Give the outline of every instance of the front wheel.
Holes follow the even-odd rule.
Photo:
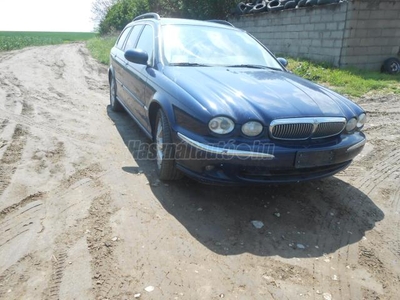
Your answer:
[[[173,144],[170,127],[166,116],[164,112],[160,109],[158,109],[155,125],[154,136],[154,140],[156,144],[156,150],[157,171],[158,175],[161,180],[177,180],[183,177],[181,172],[176,168],[175,161],[175,145]]]
[[[121,104],[118,100],[116,91],[117,91],[116,81],[114,76],[112,76],[110,82],[110,105],[112,110],[118,112],[123,110],[123,108]]]

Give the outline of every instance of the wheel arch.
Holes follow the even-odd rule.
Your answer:
[[[159,102],[153,100],[150,105],[149,108],[149,115],[150,127],[152,135],[153,137],[154,135],[155,123],[156,121],[157,111],[162,108]]]
[[[154,136],[154,132],[157,113],[158,109],[162,109],[166,116],[172,130],[175,127],[173,122],[175,118],[174,117],[173,106],[172,104],[166,97],[156,93],[153,98],[153,99],[150,104],[148,110],[148,114],[152,136]]]
[[[112,76],[114,76],[114,71],[112,66],[110,66],[108,70],[108,81],[110,85],[111,81]]]

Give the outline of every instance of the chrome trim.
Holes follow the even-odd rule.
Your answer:
[[[275,139],[284,140],[307,140],[308,138],[312,138],[316,139],[320,138],[324,138],[336,135],[343,131],[346,125],[346,118],[342,117],[307,117],[303,118],[294,118],[278,119],[274,120],[270,123],[269,130],[271,137]],[[292,125],[301,124],[312,124],[313,128],[309,135],[304,138],[281,138],[273,136],[273,128],[278,125]],[[316,131],[319,125],[325,123],[343,123],[343,128],[339,132],[332,135],[319,137],[312,137]]]
[[[359,148],[360,147],[364,146],[366,143],[366,139],[364,139],[364,140],[358,143],[353,145],[346,150],[346,153],[354,150]]]
[[[231,156],[250,158],[269,159],[269,160],[274,159],[275,156],[271,154],[258,152],[244,151],[240,150],[228,149],[212,146],[201,143],[191,139],[182,134],[178,132],[177,135],[184,141],[190,145],[200,150],[215,154]]]

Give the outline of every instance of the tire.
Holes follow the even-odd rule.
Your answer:
[[[290,1],[286,3],[284,7],[286,9],[294,9],[296,6],[296,2],[294,1]]]
[[[265,2],[264,3],[260,3],[255,5],[252,10],[249,11],[249,13],[257,13],[264,12],[268,10],[268,8]]]
[[[400,60],[394,57],[390,58],[389,58],[384,61],[382,68],[383,71],[389,74],[399,74],[400,72]]]
[[[117,88],[116,81],[114,76],[112,76],[110,82],[110,105],[112,110],[116,112],[119,112],[123,110],[123,107],[117,98]]]
[[[242,13],[243,15],[246,7],[246,4],[242,2],[240,2],[236,7],[236,14],[241,15]]]
[[[267,3],[269,4],[267,6],[269,11],[279,11],[284,9],[284,6],[281,5],[279,1],[280,0],[274,0]]]
[[[336,3],[336,0],[318,0],[317,3],[317,5],[323,5]]]
[[[160,180],[170,181],[173,180],[177,180],[183,177],[183,174],[176,168],[175,161],[175,145],[173,144],[170,127],[168,120],[165,114],[162,109],[159,109],[157,113],[154,131],[153,136],[154,134],[155,149],[157,168],[157,172]]]
[[[307,0],[305,4],[306,7],[313,6],[317,5],[317,0]]]
[[[297,7],[305,7],[307,0],[300,0],[297,5]]]
[[[246,5],[245,3],[245,7],[244,10],[243,10],[245,14],[250,13],[253,9],[255,5],[254,5],[251,3],[247,3]]]

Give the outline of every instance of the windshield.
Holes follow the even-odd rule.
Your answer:
[[[164,60],[168,65],[199,66],[231,66],[264,67],[282,70],[282,68],[276,60],[255,40],[245,32],[224,28],[190,25],[163,25],[162,30],[163,40],[162,44]]]

